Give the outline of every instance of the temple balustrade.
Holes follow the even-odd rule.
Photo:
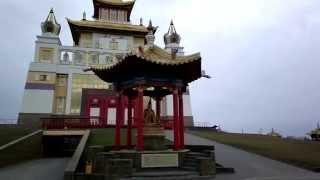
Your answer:
[[[107,128],[111,128],[115,127],[116,121],[117,120],[107,120],[104,118],[99,117],[77,116],[56,116],[58,117],[53,117],[41,118],[42,126],[43,129],[58,129],[56,130],[63,129],[90,129]],[[172,129],[173,127],[173,119],[164,118],[160,120],[160,123],[164,129]],[[127,127],[127,123],[126,120],[122,126],[120,127],[125,128]],[[132,127],[136,129],[136,123],[133,123]],[[133,117],[133,122],[137,122],[136,121]]]
[[[124,55],[128,51],[123,51],[104,49],[92,48],[88,48],[69,46],[60,46],[59,51],[59,63],[65,65],[82,65],[87,66],[97,64],[107,64],[116,61],[116,57],[120,57]]]

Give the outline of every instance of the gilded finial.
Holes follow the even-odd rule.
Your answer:
[[[53,8],[51,8],[49,13],[45,21],[41,23],[41,27],[43,35],[44,34],[51,34],[59,36],[58,35],[60,34],[61,26],[57,21],[55,17]]]
[[[149,24],[147,28],[149,29],[147,30],[151,30],[149,31],[153,30],[152,20],[150,18],[149,23]]]

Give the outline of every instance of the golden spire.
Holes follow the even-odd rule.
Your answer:
[[[55,17],[53,8],[52,7],[45,21],[41,24],[42,32],[43,33],[51,33],[55,35],[59,35],[60,34],[61,26],[57,21]]]

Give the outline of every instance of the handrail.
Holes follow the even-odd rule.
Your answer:
[[[115,53],[120,54],[124,54],[129,52],[129,50],[121,51],[120,53],[118,50],[114,50],[98,48],[87,48],[83,47],[67,46],[60,46],[59,49],[61,51],[78,52],[85,52],[94,53],[107,54],[111,54]]]
[[[82,137],[73,155],[70,160],[69,160],[64,172],[65,172],[65,176],[73,176],[73,175],[76,171],[81,158],[83,152],[86,146],[86,144],[90,134],[90,131],[88,130],[87,129],[85,133]]]
[[[115,127],[115,122],[112,122],[108,121],[104,118],[98,117],[78,116],[58,116],[56,117],[52,116],[54,117],[41,118],[42,124],[43,129],[80,129],[101,128],[106,128]],[[161,119],[160,124],[166,129],[172,129],[173,125],[173,120],[165,119]],[[133,123],[133,128],[136,128],[136,124],[134,120]],[[124,124],[122,126],[123,128],[128,127],[126,126],[128,125]]]

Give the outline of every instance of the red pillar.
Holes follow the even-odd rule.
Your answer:
[[[174,133],[174,150],[179,150],[180,146],[179,129],[179,112],[178,91],[176,88],[173,92],[173,119],[174,123],[173,121],[174,131],[173,129]]]
[[[118,93],[117,96],[117,100],[116,117],[116,121],[115,138],[115,146],[118,148],[120,146],[121,142],[121,120],[122,104],[122,93]]]
[[[138,89],[138,96],[137,101],[138,99],[137,116],[137,149],[139,151],[143,151],[144,149],[143,129],[144,125],[144,121],[143,98],[143,89],[144,88],[140,87]]]
[[[119,119],[120,117],[119,123],[120,121],[120,127],[123,127],[124,125],[125,117],[124,119],[125,115],[125,107],[124,103],[125,99],[123,95],[122,94],[120,101],[120,112]]]
[[[101,107],[100,111],[101,117],[100,115],[99,122],[99,127],[105,127],[106,123],[107,107],[107,99],[103,97],[102,99],[101,97],[100,109]]]
[[[132,97],[128,97],[128,109],[127,114],[128,112],[127,116],[128,120],[127,127],[127,145],[129,148],[132,144],[132,108],[133,106]]]
[[[179,94],[179,125],[180,129],[179,130],[180,144],[180,148],[183,149],[184,149],[184,115],[183,100],[183,93],[180,89]]]
[[[161,111],[161,100],[162,98],[161,97],[157,97],[156,100],[156,115],[158,123],[160,123]]]
[[[138,112],[137,114],[138,110],[138,100],[137,96],[133,97],[135,99],[131,100],[133,101],[133,111],[134,109],[133,116],[133,123],[132,121],[133,127],[137,127],[137,122]]]

